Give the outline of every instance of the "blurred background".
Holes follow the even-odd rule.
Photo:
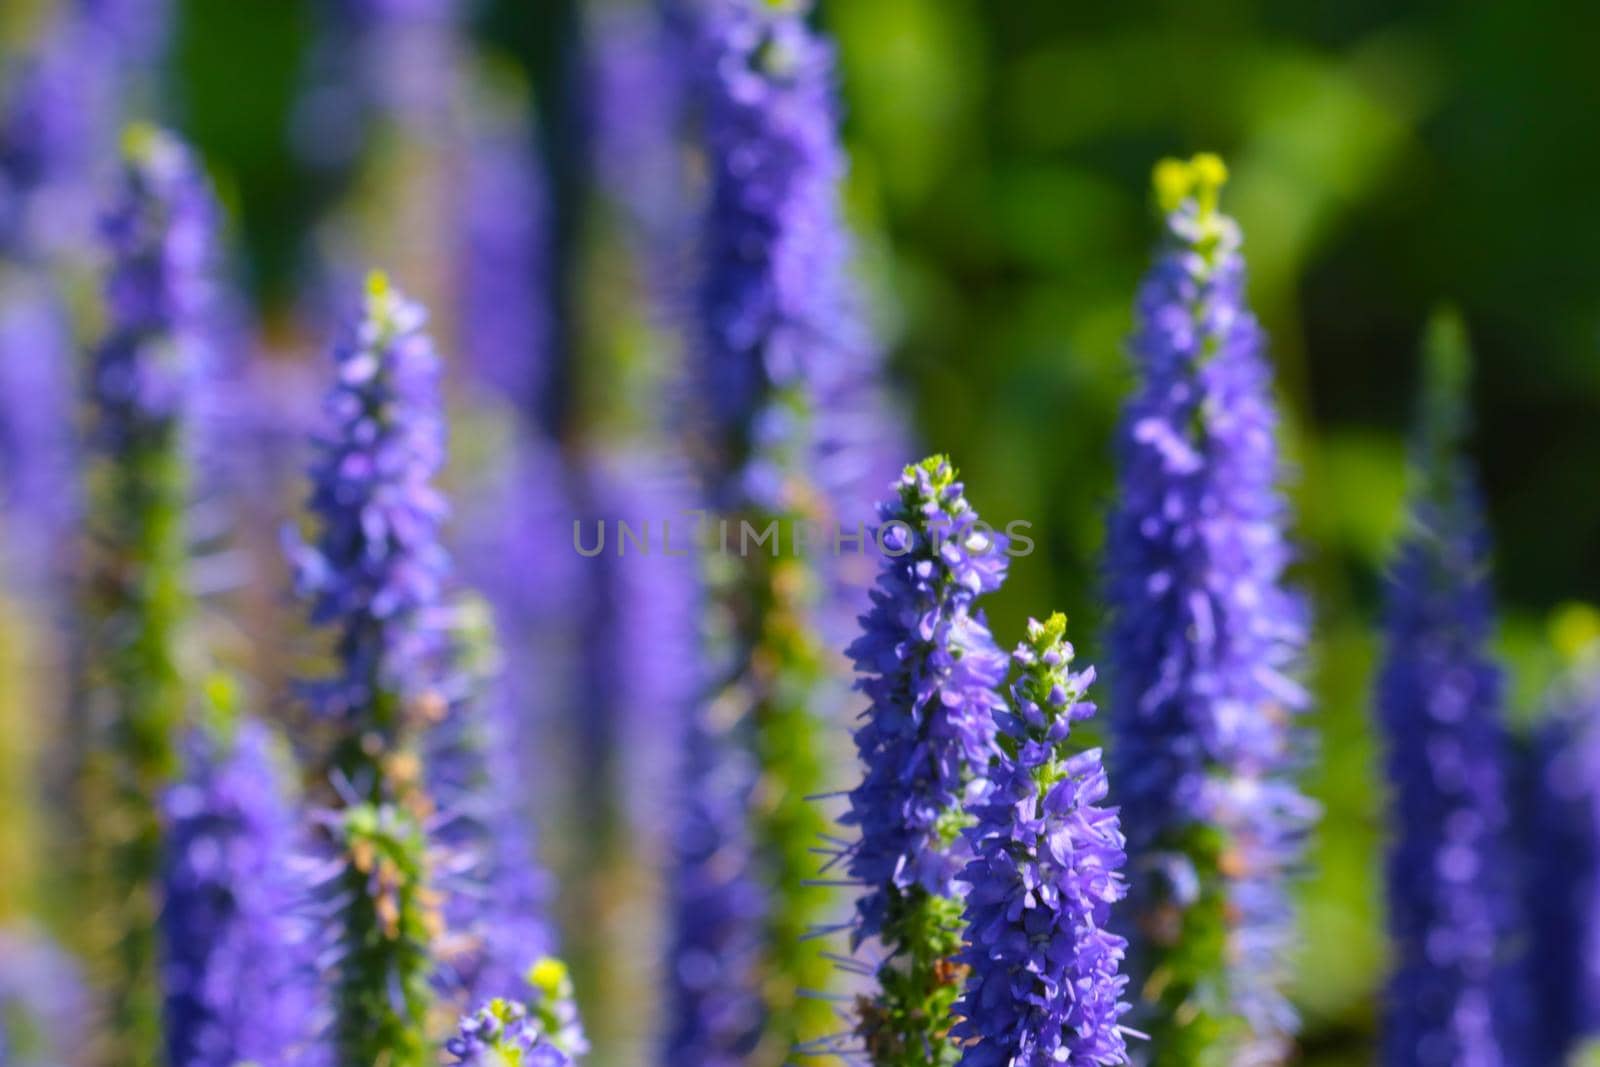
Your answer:
[[[1159,157],[1214,149],[1232,168],[1223,203],[1244,227],[1253,303],[1271,337],[1295,474],[1301,581],[1313,592],[1318,622],[1313,664],[1321,752],[1309,788],[1327,808],[1304,893],[1304,1062],[1342,1064],[1369,1060],[1382,950],[1378,897],[1380,788],[1369,711],[1378,579],[1400,519],[1404,452],[1424,320],[1441,301],[1461,310],[1477,350],[1475,444],[1493,524],[1514,721],[1526,726],[1561,659],[1550,621],[1568,603],[1600,600],[1600,213],[1595,203],[1594,41],[1600,40],[1600,7],[1529,3],[1266,2],[1077,4],[1040,0],[822,0],[819,20],[838,40],[851,167],[847,199],[862,245],[862,276],[922,449],[949,452],[985,515],[1031,520],[1038,543],[989,610],[1003,645],[1014,639],[1026,614],[1063,608],[1088,659],[1098,658],[1096,576],[1111,479],[1110,437],[1131,374],[1125,354],[1134,288],[1151,255],[1150,167]],[[176,127],[201,149],[233,216],[235,250],[277,362],[317,359],[322,340],[307,326],[305,253],[367,178],[303,151],[306,73],[329,59],[311,0],[185,0],[158,91]],[[599,434],[638,409],[614,322],[639,295],[614,266],[615,212],[587,191],[580,137],[567,128],[585,45],[605,29],[601,2],[502,0],[473,24],[477,42],[536,103],[567,273],[586,282],[561,314],[575,346],[576,433]],[[396,246],[398,280],[449,317],[438,251],[404,214],[375,209],[364,223]],[[0,29],[19,37],[45,4],[5,0]]]

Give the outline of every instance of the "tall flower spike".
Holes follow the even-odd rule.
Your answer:
[[[319,1001],[312,943],[302,915],[308,888],[297,875],[298,818],[284,785],[268,730],[248,720],[195,731],[189,739],[183,780],[167,792],[163,804],[166,834],[162,883],[163,976],[167,1062],[173,1067],[209,1067],[246,1062],[266,1067],[313,1064]]]
[[[455,681],[449,674],[448,614],[441,599],[449,562],[439,542],[445,503],[430,483],[444,458],[437,357],[422,327],[425,313],[390,286],[381,274],[368,284],[364,316],[353,338],[335,352],[337,379],[326,404],[332,427],[321,441],[310,507],[320,526],[315,545],[296,548],[301,589],[311,599],[313,620],[335,631],[336,677],[314,691],[319,712],[335,725],[334,778],[342,806],[327,817],[341,858],[328,888],[339,955],[334,996],[337,1053],[348,1063],[421,1067],[434,1055],[425,1024],[431,1001],[432,945],[441,928],[424,823],[432,810],[421,770],[422,734],[447,712]]]
[[[974,856],[961,877],[969,886],[965,915],[968,945],[959,957],[970,969],[952,1033],[965,1042],[961,1067],[1009,1067],[1014,1064],[1114,1064],[1128,1061],[1120,1017],[1129,1007],[1122,999],[1126,981],[1119,972],[1126,942],[1107,929],[1112,905],[1122,898],[1123,839],[1115,809],[1104,807],[1108,784],[1099,749],[1070,753],[1071,726],[1094,715],[1095,707],[1084,699],[1094,670],[1072,673],[1073,648],[1065,639],[1066,618],[1058,613],[1043,623],[1030,619],[1027,638],[1012,655],[1016,670],[1009,710],[1000,716],[1000,751],[989,770],[991,793],[973,810],[977,823],[965,832]]]
[[[321,525],[315,545],[296,550],[301,590],[312,602],[312,621],[335,629],[338,678],[318,690],[321,711],[345,729],[335,763],[364,797],[392,800],[404,791],[383,788],[388,771],[383,757],[406,748],[426,722],[442,713],[448,645],[443,595],[450,562],[439,540],[447,505],[432,484],[444,458],[444,430],[438,392],[439,362],[423,327],[425,313],[376,274],[369,280],[364,316],[353,338],[336,352],[336,381],[325,406],[332,427],[319,442],[321,455],[312,470],[313,488],[309,507]]]
[[[1534,738],[1530,787],[1523,921],[1530,938],[1521,962],[1530,1002],[1517,1040],[1532,1067],[1560,1067],[1571,1062],[1584,1040],[1600,1035],[1600,613],[1585,605],[1564,608],[1553,627],[1554,644],[1567,660],[1567,672],[1551,693],[1546,716]]]
[[[1160,1063],[1260,1064],[1281,1060],[1297,1022],[1284,994],[1293,934],[1287,882],[1301,861],[1303,835],[1315,814],[1293,783],[1298,744],[1291,718],[1308,700],[1291,676],[1307,639],[1304,605],[1283,583],[1289,557],[1270,375],[1258,323],[1245,305],[1240,229],[1216,208],[1225,170],[1218,158],[1203,154],[1186,163],[1168,159],[1155,169],[1156,192],[1165,216],[1165,244],[1139,293],[1133,353],[1141,381],[1125,410],[1118,438],[1120,494],[1109,521],[1107,594],[1113,613],[1111,632],[1114,765],[1130,859],[1129,929],[1140,1022]]]
[[[848,873],[864,890],[857,906],[854,944],[875,937],[883,944],[884,958],[876,972],[879,990],[859,1003],[856,1031],[875,1067],[953,1064],[959,1052],[948,1031],[961,974],[952,960],[960,946],[960,873],[971,856],[962,829],[971,822],[964,808],[983,795],[985,769],[996,750],[996,714],[1002,710],[1007,659],[996,645],[974,601],[1000,587],[1006,572],[1005,542],[982,525],[947,459],[937,455],[904,470],[894,499],[881,506],[878,536],[885,558],[862,634],[849,650],[870,705],[854,738],[864,767],[864,780],[850,794],[845,824],[859,829],[860,837],[845,854]]]
[[[1521,1061],[1504,1044],[1510,1019],[1503,959],[1515,902],[1508,875],[1506,741],[1501,720],[1503,676],[1488,652],[1493,616],[1488,542],[1473,472],[1461,455],[1468,360],[1462,326],[1454,317],[1440,316],[1430,325],[1421,433],[1416,441],[1409,527],[1387,581],[1385,619],[1386,647],[1377,690],[1377,717],[1385,738],[1392,832],[1386,869],[1393,964],[1386,994],[1382,1062],[1394,1065],[1489,1065]]]
[[[703,446],[709,503],[729,513],[731,529],[776,530],[786,540],[798,522],[828,529],[833,472],[850,465],[862,395],[872,391],[879,362],[850,299],[850,244],[838,204],[844,161],[837,131],[832,52],[807,22],[807,3],[772,4],[757,0],[712,0],[682,7],[696,76],[692,91],[702,117],[711,190],[700,303],[704,342],[697,383],[710,430]],[[771,887],[757,937],[764,948],[758,977],[766,1016],[756,1063],[782,1063],[795,1043],[825,1034],[836,1024],[825,1000],[801,995],[825,987],[833,970],[812,938],[834,896],[815,881],[815,844],[827,827],[821,811],[804,798],[825,790],[825,720],[816,709],[832,677],[819,635],[825,574],[795,551],[779,559],[760,546],[731,567],[711,591],[715,612],[735,622],[724,644],[726,682],[703,712],[735,724],[726,735],[756,756],[756,778],[747,799],[758,883]],[[700,741],[722,728],[702,723]],[[707,766],[705,772],[728,781],[729,773]],[[690,1018],[717,1014],[689,1008]]]
[[[186,514],[190,477],[183,444],[193,373],[207,346],[217,210],[195,159],[185,146],[156,130],[131,130],[119,196],[104,225],[112,259],[106,290],[110,332],[91,359],[93,580],[88,592],[94,623],[90,652],[92,734],[106,746],[88,757],[85,772],[91,863],[107,896],[96,911],[97,959],[110,1003],[111,1030],[120,1060],[137,1066],[158,1058],[160,998],[157,976],[155,882],[159,872],[160,834],[156,798],[179,770],[179,738],[189,686],[184,663],[189,606]]]

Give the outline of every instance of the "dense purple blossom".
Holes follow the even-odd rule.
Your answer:
[[[845,502],[854,519],[867,522],[876,486],[895,472],[880,449],[888,409],[881,392],[881,357],[866,326],[853,275],[853,243],[842,216],[840,184],[847,166],[839,138],[833,50],[807,25],[805,4],[770,4],[747,0],[709,0],[698,9],[695,64],[705,73],[702,93],[711,172],[711,211],[703,252],[709,269],[704,291],[706,397],[721,451],[739,483],[721,488],[773,509],[794,505],[795,481],[803,472],[826,492],[830,513]]]
[[[76,964],[59,948],[41,933],[26,928],[0,927],[0,1064],[4,1067],[58,1067],[79,1062],[88,1043],[85,1021],[91,1014],[88,997]]]
[[[525,1067],[567,1067],[574,1062],[573,1058],[552,1043],[539,1024],[521,1004],[496,999],[460,1022],[456,1036],[448,1041],[445,1051],[454,1058],[449,1062],[466,1067],[500,1067],[511,1063]]]
[[[216,207],[191,152],[155,129],[137,128],[128,133],[122,180],[104,228],[111,256],[105,289],[107,334],[88,364],[94,455],[88,484],[94,491],[84,597],[91,623],[83,659],[89,721],[83,781],[90,818],[87,859],[103,897],[94,902],[106,919],[94,928],[113,1038],[130,1063],[154,1062],[160,1041],[156,922],[161,832],[155,798],[179,773],[181,732],[192,691],[185,669],[191,612],[190,470],[185,446],[195,376],[210,346]]]
[[[1577,668],[1557,689],[1533,744],[1528,818],[1530,838],[1525,846],[1528,871],[1522,906],[1529,937],[1520,975],[1529,982],[1527,1012],[1518,1040],[1533,1067],[1558,1067],[1567,1063],[1582,1040],[1600,1033],[1600,672],[1591,649],[1586,651],[1591,661]]]
[[[437,356],[423,327],[425,314],[376,273],[369,281],[361,322],[335,352],[335,381],[325,404],[330,425],[320,438],[309,507],[318,523],[315,545],[294,545],[300,588],[312,603],[312,620],[335,631],[334,677],[313,690],[316,710],[335,727],[331,763],[341,805],[324,819],[341,854],[325,884],[335,980],[335,1040],[340,1057],[354,1063],[386,1058],[398,1067],[421,1067],[435,1053],[427,1027],[441,926],[438,875],[451,873],[450,860],[437,857],[432,832],[451,812],[431,821],[424,739],[449,714],[461,680],[450,661],[449,612],[444,597],[450,563],[439,539],[446,503],[431,483],[443,461],[444,441]]]
[[[1283,992],[1293,934],[1286,880],[1299,863],[1303,833],[1314,813],[1290,778],[1298,758],[1291,718],[1308,700],[1291,676],[1306,641],[1305,610],[1282,580],[1290,557],[1270,375],[1259,326],[1246,305],[1239,228],[1215,209],[1223,165],[1203,155],[1190,164],[1166,163],[1156,173],[1166,224],[1166,242],[1139,293],[1133,351],[1140,381],[1124,412],[1118,443],[1120,494],[1108,524],[1108,596],[1114,615],[1110,634],[1115,772],[1129,846],[1136,982],[1160,990],[1161,1003],[1139,1020],[1156,1031],[1153,1045],[1181,1058],[1207,1047],[1225,1050],[1240,1064],[1275,1060],[1297,1024]]]
[[[1068,752],[1072,724],[1091,718],[1096,708],[1085,699],[1094,670],[1072,673],[1073,647],[1065,641],[1065,617],[1057,614],[1045,623],[1030,620],[1027,638],[1012,655],[1016,674],[1008,710],[999,714],[1000,750],[987,771],[991,792],[972,809],[976,822],[964,832],[974,856],[961,876],[969,886],[965,915],[968,944],[959,957],[971,970],[955,1012],[964,1019],[951,1033],[967,1042],[962,1067],[1017,1067],[1061,1063],[1112,1064],[1126,1062],[1126,1045],[1118,1019],[1128,1008],[1121,998],[1126,981],[1119,973],[1126,941],[1107,930],[1112,905],[1126,894],[1120,873],[1125,857],[1116,810],[1102,806],[1109,788],[1099,749]]]
[[[870,705],[854,739],[866,773],[851,795],[846,824],[860,828],[860,840],[849,852],[848,871],[866,890],[858,905],[857,940],[881,933],[894,901],[915,887],[942,898],[957,895],[956,881],[969,853],[952,825],[991,758],[1007,665],[974,601],[1000,587],[1008,564],[1002,537],[984,529],[947,460],[937,456],[907,469],[897,486],[897,498],[881,507],[881,536],[885,561],[860,635],[849,650]]]
[[[425,312],[376,275],[370,283],[361,326],[335,352],[337,379],[325,405],[331,425],[320,440],[309,507],[320,523],[315,546],[301,546],[296,554],[301,588],[312,600],[312,621],[338,628],[339,681],[325,690],[322,710],[358,729],[393,736],[406,703],[438,695],[447,647],[442,599],[450,563],[439,539],[447,504],[431,483],[443,461],[444,433],[438,392],[439,360],[423,328]]]
[[[1490,651],[1494,612],[1489,570],[1489,540],[1473,472],[1461,455],[1466,354],[1458,323],[1440,319],[1428,340],[1429,373],[1422,429],[1415,451],[1409,526],[1387,579],[1384,617],[1385,651],[1376,696],[1378,722],[1385,737],[1391,835],[1386,866],[1388,922],[1394,954],[1383,1019],[1383,1062],[1392,1065],[1483,1067],[1522,1061],[1506,1043],[1511,1025],[1504,960],[1515,906],[1509,868],[1506,736],[1500,718],[1505,683]]]
[[[319,1000],[312,945],[301,914],[309,887],[297,873],[298,818],[288,796],[267,729],[248,720],[234,727],[229,738],[198,732],[189,739],[184,776],[164,797],[163,928],[164,1026],[171,1067],[209,1067],[247,1062],[265,1067],[312,1063]]]
[[[169,434],[192,396],[194,383],[214,356],[218,209],[199,163],[185,144],[158,130],[136,126],[126,137],[127,163],[119,196],[102,225],[112,258],[105,289],[110,327],[108,337],[95,353],[91,384],[101,448],[119,452]]]

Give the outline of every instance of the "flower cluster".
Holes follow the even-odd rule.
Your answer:
[[[1494,606],[1488,576],[1488,540],[1471,471],[1460,454],[1466,352],[1457,323],[1437,321],[1428,345],[1430,380],[1415,464],[1410,526],[1386,584],[1385,657],[1377,688],[1378,719],[1385,736],[1393,831],[1387,863],[1388,919],[1395,956],[1385,1003],[1383,1063],[1398,1065],[1512,1063],[1504,957],[1515,901],[1509,873],[1506,740],[1500,717],[1503,681],[1489,651]]]
[[[532,966],[525,977],[531,989],[531,1009],[520,1002],[498,997],[460,1021],[457,1034],[446,1043],[446,1052],[454,1057],[453,1064],[483,1067],[568,1067],[589,1049],[580,1025],[567,968],[559,960],[547,956]]]
[[[118,455],[170,444],[194,382],[209,360],[215,291],[217,208],[199,163],[185,145],[159,130],[134,126],[126,136],[126,164],[120,196],[103,223],[103,235],[113,257],[104,293],[112,328],[94,358],[91,386],[98,416],[97,433],[102,449]]]
[[[962,1018],[951,1033],[965,1043],[961,1067],[1009,1067],[1016,1064],[1126,1063],[1126,1043],[1118,1020],[1128,1007],[1121,998],[1126,981],[1119,973],[1125,942],[1107,929],[1112,905],[1126,894],[1119,872],[1125,859],[1116,810],[1102,806],[1109,788],[1099,749],[1068,753],[1072,725],[1093,716],[1095,706],[1084,699],[1094,671],[1072,672],[1073,647],[1065,641],[1065,617],[1058,614],[1043,623],[1030,620],[1027,638],[1012,655],[1018,675],[1011,687],[1011,708],[1000,714],[1001,749],[988,771],[990,793],[972,809],[977,822],[965,832],[974,856],[961,877],[969,886],[965,914],[969,943],[959,957],[971,970],[955,1013]]]
[[[1314,813],[1290,780],[1299,755],[1290,717],[1306,705],[1306,695],[1290,677],[1305,641],[1305,611],[1282,581],[1290,557],[1269,375],[1259,327],[1244,302],[1244,267],[1237,224],[1216,210],[1223,164],[1202,155],[1190,163],[1166,162],[1155,175],[1166,218],[1167,243],[1140,291],[1134,352],[1141,383],[1128,403],[1119,435],[1120,496],[1108,523],[1108,595],[1114,615],[1110,637],[1115,769],[1129,841],[1135,960],[1148,1005],[1140,1021],[1152,1029],[1153,1045],[1182,1063],[1209,1047],[1241,1063],[1275,1059],[1296,1023],[1283,992],[1293,931],[1285,884],[1300,859],[1302,835]]]
[[[94,506],[93,581],[87,588],[96,623],[89,649],[96,749],[83,768],[90,804],[115,807],[117,816],[96,820],[88,857],[91,867],[106,866],[103,933],[113,942],[96,947],[122,1052],[137,1064],[155,1056],[159,1038],[155,886],[160,860],[160,830],[156,798],[178,773],[180,732],[189,697],[184,671],[190,634],[188,512],[190,473],[184,446],[193,373],[207,344],[216,219],[214,203],[193,155],[181,143],[153,129],[135,128],[126,139],[127,156],[115,203],[103,230],[112,255],[105,291],[109,331],[89,365],[95,456],[91,485]]]
[[[860,841],[848,854],[848,871],[869,889],[860,902],[857,940],[883,933],[897,901],[914,888],[942,898],[953,895],[966,850],[950,821],[994,752],[995,714],[1005,706],[999,691],[1008,667],[974,601],[1002,585],[1007,561],[999,536],[983,530],[948,460],[938,455],[907,469],[897,486],[898,498],[881,509],[886,559],[861,636],[849,649],[871,707],[854,739],[866,772],[863,782],[851,792],[847,824],[860,828]]]
[[[530,1018],[524,1005],[504,1000],[495,1000],[460,1021],[458,1033],[446,1044],[446,1052],[455,1058],[450,1062],[465,1067],[568,1067],[574,1060],[549,1040],[537,1021]]]
[[[722,454],[740,483],[722,487],[776,510],[792,500],[800,471],[833,496],[847,483],[854,489],[892,471],[871,464],[886,412],[878,391],[881,357],[867,331],[850,276],[853,247],[839,204],[845,160],[839,138],[832,49],[806,23],[808,3],[765,3],[758,0],[708,0],[700,14],[697,29],[698,64],[708,72],[704,93],[712,193],[703,315],[707,324],[707,395]]]
[[[383,276],[375,274],[369,283],[365,313],[354,338],[336,350],[337,379],[325,406],[333,426],[320,441],[321,455],[312,472],[314,486],[309,505],[321,525],[315,545],[296,547],[300,590],[312,600],[312,621],[336,627],[339,680],[322,691],[322,711],[352,729],[392,747],[420,702],[438,701],[447,646],[442,598],[450,563],[439,539],[446,503],[431,483],[443,460],[444,430],[438,399],[439,362],[423,327],[424,311],[391,287]]]
[[[857,905],[856,944],[876,935],[889,952],[878,974],[882,992],[862,1009],[857,1029],[878,1063],[947,1062],[948,1009],[957,989],[947,959],[958,947],[952,927],[959,914],[957,878],[970,855],[962,830],[968,821],[963,808],[981,794],[983,773],[995,751],[996,717],[1008,665],[974,601],[1000,587],[1007,566],[1001,538],[982,526],[948,460],[937,455],[906,469],[897,486],[897,498],[880,508],[885,561],[861,635],[849,650],[870,705],[854,737],[865,778],[850,794],[845,824],[858,828],[860,837],[845,853],[848,874],[864,888]]]
[[[449,564],[439,539],[446,504],[431,483],[444,457],[437,357],[423,328],[423,311],[375,274],[368,285],[365,313],[354,338],[335,351],[337,377],[326,404],[332,427],[321,440],[309,506],[320,524],[316,545],[295,548],[301,589],[311,599],[313,621],[335,629],[336,678],[318,689],[319,710],[338,728],[332,766],[342,806],[326,816],[340,855],[326,888],[337,957],[334,1039],[340,1056],[351,1062],[387,1061],[399,1067],[420,1067],[433,1053],[425,1025],[432,1001],[433,947],[442,923],[425,818],[431,808],[421,764],[425,732],[448,713],[452,684],[444,591]]]
[[[188,739],[184,777],[164,797],[163,942],[164,1026],[169,1063],[176,1067],[248,1062],[265,1066],[309,1063],[319,1000],[309,940],[299,916],[308,889],[297,876],[293,857],[298,844],[297,817],[282,783],[268,730],[247,720],[230,730],[231,736],[199,730]]]
[[[1568,1063],[1583,1040],[1600,1034],[1600,784],[1600,674],[1591,663],[1562,686],[1534,742],[1530,841],[1525,845],[1530,872],[1522,905],[1530,934],[1522,969],[1532,996],[1517,1039],[1532,1065],[1552,1067]]]

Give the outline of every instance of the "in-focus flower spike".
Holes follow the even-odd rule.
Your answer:
[[[246,1062],[264,1067],[315,1064],[321,1000],[313,940],[304,913],[310,886],[298,873],[299,824],[268,729],[247,719],[195,730],[188,739],[183,779],[165,794],[162,932],[167,1062],[173,1067],[208,1067]]]
[[[1441,314],[1431,325],[1425,351],[1427,378],[1415,451],[1409,525],[1386,584],[1385,655],[1376,693],[1377,717],[1386,741],[1392,835],[1387,859],[1388,919],[1394,961],[1384,1001],[1382,1063],[1412,1067],[1450,1064],[1491,1065],[1522,1061],[1508,1044],[1513,1004],[1504,968],[1515,904],[1509,864],[1506,740],[1501,719],[1503,675],[1489,653],[1493,616],[1487,535],[1472,469],[1462,455],[1469,357],[1460,320]]]
[[[1016,673],[1009,709],[1000,715],[1000,751],[988,771],[990,794],[972,809],[977,823],[964,831],[973,855],[961,878],[969,886],[964,917],[968,943],[959,958],[969,969],[952,1034],[963,1042],[962,1067],[1010,1067],[1017,1064],[1115,1064],[1127,1062],[1126,1042],[1119,1019],[1128,1010],[1120,968],[1126,942],[1107,928],[1112,906],[1126,895],[1120,872],[1125,858],[1116,809],[1104,807],[1108,784],[1099,749],[1070,752],[1072,724],[1092,717],[1096,708],[1085,699],[1094,671],[1072,672],[1074,649],[1065,639],[1066,617],[1056,613],[1043,623],[1030,619],[1027,636],[1012,655]]]
[[[1262,354],[1262,332],[1244,300],[1245,269],[1237,224],[1217,210],[1226,168],[1215,156],[1201,155],[1188,162],[1166,160],[1155,169],[1156,194],[1165,218],[1165,243],[1139,292],[1133,353],[1140,381],[1125,410],[1118,439],[1119,496],[1109,522],[1107,594],[1113,614],[1111,630],[1113,770],[1128,838],[1130,897],[1126,921],[1138,1026],[1151,1032],[1150,1053],[1163,1063],[1273,1064],[1284,1056],[1297,1022],[1285,995],[1294,935],[1288,882],[1301,863],[1304,835],[1316,812],[1293,782],[1302,746],[1292,720],[1308,697],[1292,677],[1306,641],[1306,607],[1284,584],[1290,552],[1269,367]]]
[[[333,1003],[337,1054],[346,1063],[421,1067],[435,1056],[428,1028],[435,943],[443,930],[426,826],[433,812],[422,768],[423,735],[447,713],[457,684],[449,669],[448,613],[442,597],[450,563],[438,539],[446,505],[431,483],[444,458],[438,360],[423,327],[424,313],[376,274],[369,280],[363,317],[352,339],[335,350],[336,380],[326,403],[331,426],[321,441],[309,506],[319,524],[315,545],[295,547],[301,589],[312,602],[312,619],[335,631],[336,677],[313,691],[318,712],[333,725],[336,737],[331,762],[341,806],[326,816],[340,859],[326,888],[337,955]]]
[[[1600,613],[1585,604],[1564,608],[1552,626],[1553,644],[1567,661],[1567,672],[1550,695],[1548,711],[1533,741],[1527,815],[1530,837],[1524,847],[1528,870],[1523,897],[1523,926],[1529,933],[1518,976],[1526,982],[1528,1001],[1517,1041],[1531,1067],[1561,1067],[1572,1062],[1584,1040],[1600,1036]]]
[[[184,145],[158,131],[140,128],[130,132],[120,190],[104,227],[112,257],[106,289],[110,332],[91,359],[93,567],[88,599],[94,622],[88,654],[94,744],[84,769],[93,884],[104,891],[95,928],[107,942],[95,952],[119,1059],[134,1066],[154,1063],[159,1055],[160,992],[157,975],[155,883],[160,865],[160,830],[156,799],[179,771],[179,740],[192,680],[186,676],[190,612],[186,515],[191,480],[184,443],[193,375],[208,346],[216,209],[196,160]]]
[[[953,1064],[960,1052],[948,1032],[963,970],[953,960],[960,946],[961,872],[972,854],[962,831],[971,821],[965,810],[987,790],[983,774],[996,750],[996,715],[1004,708],[1005,654],[997,647],[975,601],[1000,587],[1006,571],[1005,541],[982,525],[946,457],[935,456],[905,470],[892,500],[881,505],[879,537],[885,558],[862,634],[849,650],[870,705],[854,738],[864,769],[864,781],[851,792],[845,824],[859,829],[860,837],[844,854],[846,870],[864,892],[857,905],[854,944],[876,937],[884,948],[876,992],[860,1001],[855,1031],[875,1067]]]

